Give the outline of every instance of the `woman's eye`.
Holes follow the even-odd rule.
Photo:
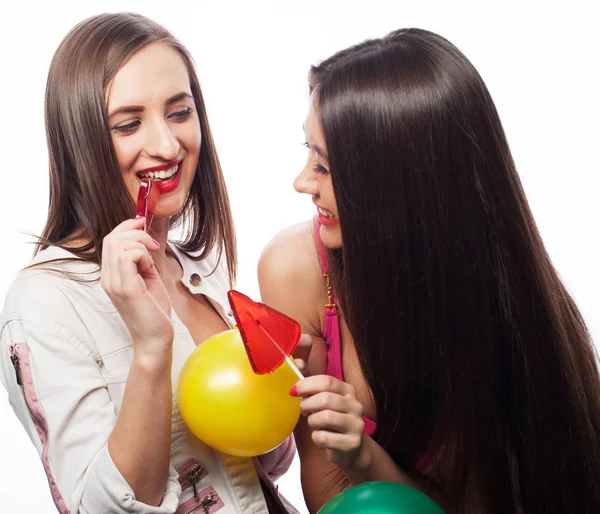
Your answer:
[[[326,168],[319,164],[316,164],[313,168],[314,171],[321,174],[328,174],[329,172]]]
[[[185,120],[189,118],[193,112],[193,109],[188,107],[189,108],[183,109],[185,110],[178,111],[170,115],[169,118],[177,121],[181,121]]]
[[[140,122],[141,121],[137,120],[135,121],[127,124],[114,127],[114,130],[121,133],[126,133],[133,132],[137,127],[140,123]]]

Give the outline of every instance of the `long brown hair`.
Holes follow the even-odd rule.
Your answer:
[[[464,55],[444,38],[423,30],[408,29],[345,49],[310,70],[310,85],[324,134],[342,231],[343,249],[330,253],[338,295],[358,353],[361,368],[373,393],[378,419],[376,437],[400,466],[411,472],[427,450],[433,448],[437,461],[449,463],[449,471],[438,484],[441,501],[452,512],[485,514],[600,512],[600,382],[594,349],[578,309],[561,282],[545,250],[528,205],[497,111],[482,79]]]
[[[230,277],[233,282],[236,270],[235,233],[226,189],[206,113],[203,97],[192,59],[186,49],[163,27],[139,14],[120,13],[98,15],[83,21],[73,28],[59,46],[52,60],[46,88],[45,115],[50,174],[50,194],[48,218],[35,253],[51,245],[63,247],[80,258],[100,263],[103,238],[121,222],[135,215],[135,205],[126,188],[116,157],[109,129],[105,100],[105,90],[118,71],[134,53],[152,42],[163,42],[179,52],[187,69],[202,134],[202,144],[196,174],[183,210],[170,220],[170,226],[183,225],[186,237],[178,244],[185,252],[198,252],[195,259],[202,259],[216,248],[219,258],[224,250]],[[74,240],[80,240],[82,234],[90,242],[73,246]]]

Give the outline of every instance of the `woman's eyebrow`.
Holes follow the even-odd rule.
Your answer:
[[[133,105],[129,106],[123,106],[117,108],[109,114],[109,118],[110,118],[117,114],[122,113],[138,113],[144,111],[144,107],[137,105]],[[194,98],[191,94],[187,92],[180,92],[167,99],[164,105],[170,105],[179,101],[185,98]]]

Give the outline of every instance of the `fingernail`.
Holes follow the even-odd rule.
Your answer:
[[[142,218],[144,217],[138,214],[134,219],[137,220]]]
[[[297,396],[297,388],[295,384],[290,390],[289,393],[290,396]]]
[[[160,247],[160,243],[153,239],[152,238],[153,243],[158,247]]]

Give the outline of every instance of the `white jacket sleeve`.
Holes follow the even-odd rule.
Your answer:
[[[133,492],[113,462],[106,444],[116,422],[116,413],[94,354],[52,316],[34,320],[18,316],[4,315],[4,325],[0,327],[0,378],[8,392],[11,405],[37,449],[45,469],[54,501],[60,514],[73,513],[91,514],[104,513],[168,514],[176,511],[181,490],[176,471],[171,467],[161,506],[155,507],[137,501]]]

